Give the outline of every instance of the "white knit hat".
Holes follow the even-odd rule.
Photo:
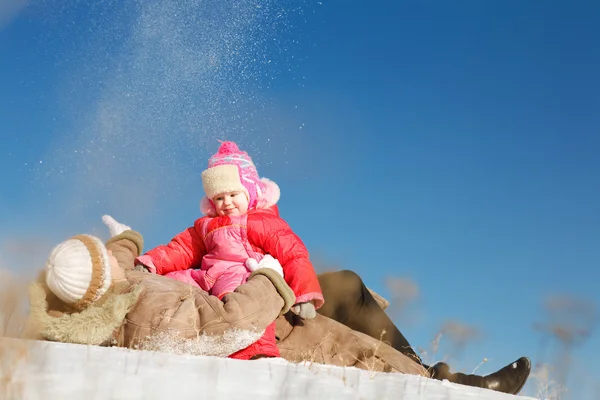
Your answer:
[[[61,243],[53,249],[46,263],[46,282],[51,291],[61,300],[77,309],[82,310],[99,300],[108,290],[111,284],[111,270],[109,257],[105,246],[99,238],[89,235],[78,235]]]

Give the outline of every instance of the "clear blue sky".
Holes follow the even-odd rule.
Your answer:
[[[218,1],[124,2],[108,0],[67,6],[57,0],[25,2],[10,0],[0,8],[0,264],[27,272],[39,268],[53,245],[73,234],[87,232],[107,237],[99,218],[107,212],[144,233],[147,249],[166,241],[197,219],[202,191],[200,173],[220,140],[235,140],[253,156],[261,175],[276,181],[282,189],[281,212],[316,257],[358,272],[371,287],[392,298],[384,280],[389,277],[410,279],[419,286],[419,295],[407,316],[395,318],[413,345],[426,348],[445,320],[456,320],[479,329],[483,337],[472,343],[453,365],[470,371],[485,357],[491,360],[479,370],[485,374],[525,354],[536,362],[553,362],[556,348],[545,344],[533,324],[549,321],[541,304],[548,295],[568,295],[599,306],[600,201],[600,3],[596,1],[463,1],[459,2],[375,1]],[[596,330],[574,354],[572,375],[578,375],[579,399],[600,389],[598,380],[589,372],[600,349],[600,333]]]

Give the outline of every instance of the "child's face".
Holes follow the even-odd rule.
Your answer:
[[[212,199],[215,205],[216,211],[219,216],[229,215],[230,216],[238,216],[246,214],[249,206],[249,202],[247,198],[245,193],[241,191],[235,191],[231,192],[225,193],[216,196]]]

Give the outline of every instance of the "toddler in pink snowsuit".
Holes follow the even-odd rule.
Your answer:
[[[217,153],[209,159],[208,168],[201,175],[206,196],[201,202],[201,211],[206,215],[195,221],[194,225],[177,235],[166,245],[160,246],[137,258],[137,262],[153,272],[171,277],[200,287],[210,293],[221,298],[245,282],[251,273],[258,265],[278,261],[282,265],[284,278],[296,295],[296,304],[291,310],[303,318],[314,318],[316,309],[324,303],[316,273],[309,259],[308,251],[300,239],[279,215],[276,203],[281,195],[278,186],[267,178],[260,179],[255,167],[247,153],[240,151],[234,142],[223,142]],[[229,357],[247,359],[257,356],[280,356],[275,339],[275,324],[273,323],[256,343]]]

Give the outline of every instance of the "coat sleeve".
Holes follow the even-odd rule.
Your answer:
[[[204,242],[199,233],[203,218],[195,222],[194,226],[188,228],[174,237],[168,244],[158,246],[142,255],[136,258],[136,263],[140,263],[148,267],[151,271],[160,275],[164,275],[171,272],[193,268],[199,268],[201,264],[202,259],[206,253]]]
[[[323,305],[324,301],[317,275],[310,260],[308,251],[301,239],[296,235],[282,218],[264,213],[257,213],[249,216],[248,235],[250,242],[275,258],[280,262],[283,268],[285,280],[296,295],[296,303],[312,301],[317,309]]]
[[[133,270],[135,263],[135,258],[141,254],[143,250],[143,237],[139,232],[131,230],[127,230],[111,238],[106,243],[106,248],[111,251],[113,255],[116,259],[120,267],[126,270]]]

